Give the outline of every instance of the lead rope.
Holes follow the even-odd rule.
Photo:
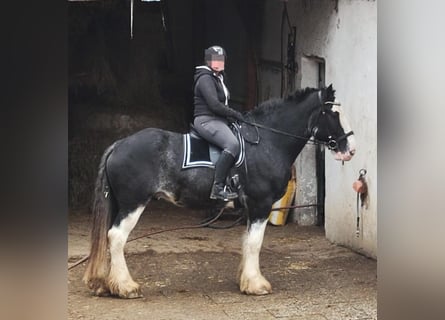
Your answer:
[[[178,227],[156,231],[137,237],[127,241],[127,243],[130,242],[153,235],[171,231],[173,231],[185,229],[192,229],[206,227],[210,225],[220,218],[225,209],[225,207],[223,207],[215,217],[210,220],[202,222],[201,223],[197,225],[193,225]],[[89,255],[88,255],[76,262],[72,265],[68,267],[68,270],[70,270],[84,262],[88,260],[89,259]]]

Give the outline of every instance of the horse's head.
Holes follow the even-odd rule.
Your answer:
[[[329,87],[321,89],[318,94],[321,106],[313,115],[310,122],[310,130],[315,139],[326,143],[328,148],[334,155],[336,160],[349,161],[355,153],[356,149],[356,145],[354,135],[344,114],[339,103],[335,99],[335,89],[334,91],[331,84]]]

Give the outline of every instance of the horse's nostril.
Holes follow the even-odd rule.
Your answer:
[[[351,156],[354,156],[355,152],[355,150],[350,150],[349,153]]]

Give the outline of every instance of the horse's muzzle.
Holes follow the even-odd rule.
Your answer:
[[[355,149],[351,150],[350,150],[344,153],[340,152],[334,152],[333,151],[335,160],[344,161],[348,161],[352,159],[352,158],[355,154]]]

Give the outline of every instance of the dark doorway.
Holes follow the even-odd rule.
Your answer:
[[[316,225],[324,227],[325,219],[325,151],[324,146],[317,145],[315,149],[315,177],[317,189],[316,201],[317,205],[317,210],[315,220]],[[308,86],[321,88],[325,86],[325,59],[315,56],[310,55],[302,57],[302,86]]]

